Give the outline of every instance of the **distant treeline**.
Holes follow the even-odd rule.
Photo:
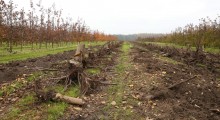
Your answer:
[[[189,45],[194,46],[198,48],[203,47],[215,47],[220,49],[220,17],[219,15],[216,19],[212,20],[209,17],[200,19],[200,23],[197,25],[189,24],[182,28],[183,27],[179,27],[172,32],[171,33],[161,37],[139,38],[139,40],[141,40],[153,42],[166,42],[178,44],[183,45]]]
[[[53,48],[55,44],[58,46],[63,45],[60,43],[64,42],[69,43],[67,42],[84,41],[104,41],[114,40],[118,39],[114,36],[105,34],[96,30],[90,30],[88,26],[81,20],[74,22],[71,17],[64,18],[62,14],[62,10],[56,10],[55,4],[48,8],[43,7],[40,0],[38,4],[34,4],[32,0],[30,0],[30,10],[25,10],[24,8],[18,9],[16,4],[14,4],[12,0],[10,0],[7,4],[4,0],[0,0],[0,47],[4,46],[6,45],[9,52],[12,52],[13,46],[16,45],[20,45],[22,51],[24,44],[28,45],[31,44],[33,50],[33,44],[37,44],[41,48],[43,43],[47,48],[48,44],[52,44]]]
[[[131,41],[135,40],[139,38],[146,38],[159,37],[164,36],[164,34],[160,34],[150,33],[142,33],[138,34],[134,34],[126,35],[118,34],[120,35],[115,35],[118,39],[119,40],[124,40]]]

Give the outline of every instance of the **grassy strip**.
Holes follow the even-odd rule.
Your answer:
[[[44,48],[40,49],[36,49],[32,50],[28,47],[22,51],[16,50],[12,53],[10,53],[2,49],[0,49],[0,63],[6,63],[12,61],[20,60],[24,60],[28,58],[33,58],[45,56],[49,54],[55,54],[60,53],[62,52],[76,49],[77,45],[77,43],[70,45],[63,46],[65,47],[61,47],[47,48],[49,49]],[[88,44],[92,45],[92,46],[104,44],[106,42],[94,42],[90,43],[88,42],[84,42],[85,45],[88,46]]]
[[[125,77],[127,77],[128,73],[125,71],[132,69],[133,69],[131,63],[130,64],[128,55],[131,45],[128,43],[124,43],[121,49],[122,51],[123,52],[118,60],[118,63],[115,69],[115,72],[119,73],[118,74],[113,81],[115,83],[117,83],[117,85],[111,86],[108,90],[108,102],[107,106],[104,107],[103,110],[108,112],[109,113],[111,118],[116,119],[130,119],[134,118],[136,113],[133,112],[132,108],[131,108],[124,106],[123,102],[125,94],[125,91],[129,91],[129,89],[127,85],[129,83],[130,79]],[[132,99],[127,98],[126,100],[129,104],[133,104],[135,101]],[[112,100],[116,102],[116,106],[111,105]]]
[[[150,44],[155,44],[161,46],[166,46],[178,48],[182,48],[186,49],[188,47],[180,45],[179,45],[172,43],[167,43],[153,42],[144,42],[147,44],[152,43]],[[220,49],[216,48],[205,48],[206,53],[207,52],[214,53],[220,53]],[[194,52],[196,49],[195,47],[191,47],[191,48]]]

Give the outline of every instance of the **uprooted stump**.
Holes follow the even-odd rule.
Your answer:
[[[67,82],[66,86],[71,84],[71,81],[76,80],[77,77],[78,84],[80,85],[80,90],[82,95],[86,94],[87,92],[95,86],[97,86],[97,84],[109,85],[112,83],[99,82],[92,80],[88,75],[84,73],[84,68],[86,67],[88,59],[89,60],[93,60],[97,57],[103,56],[107,54],[110,54],[110,50],[114,48],[117,44],[114,42],[107,42],[106,44],[102,45],[98,51],[96,52],[92,52],[91,49],[86,57],[86,52],[85,45],[83,44],[79,44],[73,58],[69,61],[70,69],[70,73],[67,78],[67,80],[70,82]]]
[[[43,86],[41,80],[36,80],[35,83],[35,88],[34,90],[36,94],[37,99],[38,97],[39,102],[54,101],[60,101],[65,102],[71,104],[82,105],[86,103],[81,99],[79,98],[76,98],[68,96],[63,95],[60,93],[58,93],[53,90],[49,90],[47,91],[43,89]]]
[[[92,61],[107,54],[110,54],[111,50],[112,49],[118,45],[114,42],[108,42],[108,43],[100,47],[101,48],[97,51],[86,51],[85,46],[84,44],[79,44],[76,51],[71,60],[69,60],[69,64],[68,71],[67,75],[62,77],[56,78],[52,78],[53,82],[57,84],[58,83],[65,83],[65,86],[64,91],[67,90],[68,86],[72,85],[73,83],[78,84],[79,84],[80,88],[81,95],[83,95],[94,89],[98,88],[98,86],[107,85],[115,85],[115,84],[108,81],[107,81],[105,77],[103,78],[99,76],[90,76],[84,72],[84,71],[87,66],[87,62]],[[66,96],[51,90],[46,92],[42,90],[42,85],[40,85],[40,80],[38,83],[36,80],[35,87],[35,92],[38,99],[43,102],[44,101],[51,101],[49,100],[56,101],[61,101],[66,102],[72,104],[82,105],[86,103],[82,100],[82,99],[70,97],[71,96]]]

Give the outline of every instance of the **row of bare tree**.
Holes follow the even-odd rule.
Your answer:
[[[116,37],[111,35],[107,35],[101,32],[97,31],[93,31],[88,28],[82,20],[80,20],[73,22],[72,18],[68,17],[69,18],[64,19],[62,15],[62,10],[56,10],[55,4],[52,5],[52,7],[45,9],[42,5],[40,0],[38,4],[35,5],[32,0],[30,0],[30,10],[27,12],[24,8],[19,10],[12,0],[10,0],[7,4],[4,0],[0,0],[0,47],[6,44],[9,52],[12,52],[14,45],[20,45],[21,51],[24,45],[31,44],[33,50],[34,44],[37,44],[40,49],[43,45],[43,44],[47,47],[50,43],[54,48],[54,44],[61,45],[62,42],[85,41],[103,41],[116,40]]]
[[[220,48],[220,17],[219,15],[216,19],[212,20],[209,17],[200,19],[200,21],[199,25],[197,25],[189,24],[182,28],[183,27],[179,27],[174,31],[170,34],[165,35],[165,36],[154,38],[146,38],[144,39],[150,41],[169,42],[184,45],[191,45],[197,47],[199,50],[201,46],[208,47],[216,47]]]

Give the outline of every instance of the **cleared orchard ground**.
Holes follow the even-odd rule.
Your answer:
[[[49,79],[59,76],[62,76],[65,72],[46,71],[31,75],[19,80],[23,84],[30,83],[25,87],[8,93],[7,100],[4,95],[0,96],[3,100],[0,109],[2,111],[1,118],[6,119],[26,119],[30,118],[37,119],[117,119],[144,119],[199,119],[203,120],[210,119],[217,120],[220,118],[219,114],[220,98],[219,94],[220,90],[219,72],[217,68],[211,70],[206,64],[202,65],[197,61],[200,64],[192,64],[196,61],[187,64],[188,57],[182,57],[183,51],[165,47],[160,47],[137,42],[131,43],[124,42],[121,47],[113,49],[104,56],[97,57],[88,65],[96,68],[86,68],[86,71],[92,76],[98,75],[100,76],[105,76],[106,79],[116,84],[112,85],[101,86],[95,89],[91,89],[86,95],[81,97],[87,102],[84,106],[71,105],[61,102],[55,102],[51,101],[38,103],[35,93],[33,92],[34,86],[33,81],[38,79],[42,80],[44,86],[62,93],[62,94],[75,97],[80,95],[79,86],[72,86],[67,89],[67,91],[63,91],[64,85],[54,84]],[[51,65],[51,61],[57,64],[50,67],[56,69],[65,70],[68,66],[64,60],[65,59],[71,59],[67,56],[74,54],[74,51],[70,52],[66,52],[62,54],[52,55],[39,59],[35,59],[29,62],[34,63],[41,60],[46,65]],[[15,84],[11,84],[13,88],[19,88],[20,85]],[[220,59],[212,59],[215,61]]]

